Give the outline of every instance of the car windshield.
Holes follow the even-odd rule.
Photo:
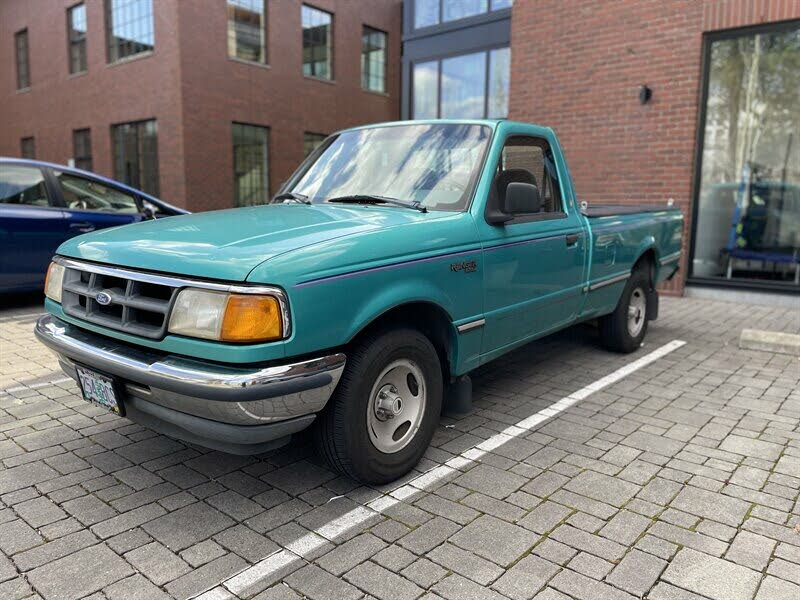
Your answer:
[[[455,211],[463,210],[469,201],[481,160],[491,135],[490,127],[481,125],[449,123],[384,126],[343,132],[329,142],[321,153],[300,177],[289,191],[302,195],[312,202],[319,203],[338,198],[357,196],[378,196],[418,203],[428,209]]]

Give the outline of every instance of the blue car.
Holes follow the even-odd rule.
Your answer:
[[[0,293],[35,291],[43,288],[46,271],[51,258],[60,244],[69,238],[100,229],[168,216],[183,214],[187,212],[121,183],[81,170],[40,161],[11,158],[0,158]]]

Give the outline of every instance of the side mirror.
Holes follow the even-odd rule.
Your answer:
[[[528,183],[516,182],[512,182],[507,185],[503,210],[510,215],[537,213],[541,211],[541,199],[539,191],[536,185]]]
[[[502,207],[491,207],[486,216],[487,222],[492,225],[502,225],[514,219],[515,215],[522,214],[538,213],[541,209],[541,198],[537,186],[533,184],[517,182],[512,182],[507,185],[505,196],[502,200]]]

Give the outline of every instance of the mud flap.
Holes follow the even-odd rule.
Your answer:
[[[652,289],[647,292],[646,296],[647,308],[647,319],[651,321],[658,319],[659,305],[659,295],[656,289]]]

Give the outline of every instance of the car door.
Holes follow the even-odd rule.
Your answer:
[[[66,217],[67,235],[71,237],[96,230],[140,221],[144,218],[135,195],[93,178],[64,171],[53,169],[52,176],[55,186],[58,191]]]
[[[65,215],[57,206],[47,185],[43,169],[31,164],[1,162],[0,167],[0,292],[24,291],[42,288],[49,262],[59,244],[66,239]]]
[[[483,245],[485,325],[483,340],[483,360],[489,360],[517,344],[565,326],[575,320],[583,294],[586,239],[583,222],[576,211],[571,211],[565,199],[565,191],[550,141],[542,136],[512,134],[506,137],[498,162],[494,167],[494,176],[487,204],[487,212],[478,224]],[[541,209],[534,213],[519,212],[503,224],[491,224],[486,220],[494,207],[503,207],[504,196],[510,183],[534,184],[540,193]]]

